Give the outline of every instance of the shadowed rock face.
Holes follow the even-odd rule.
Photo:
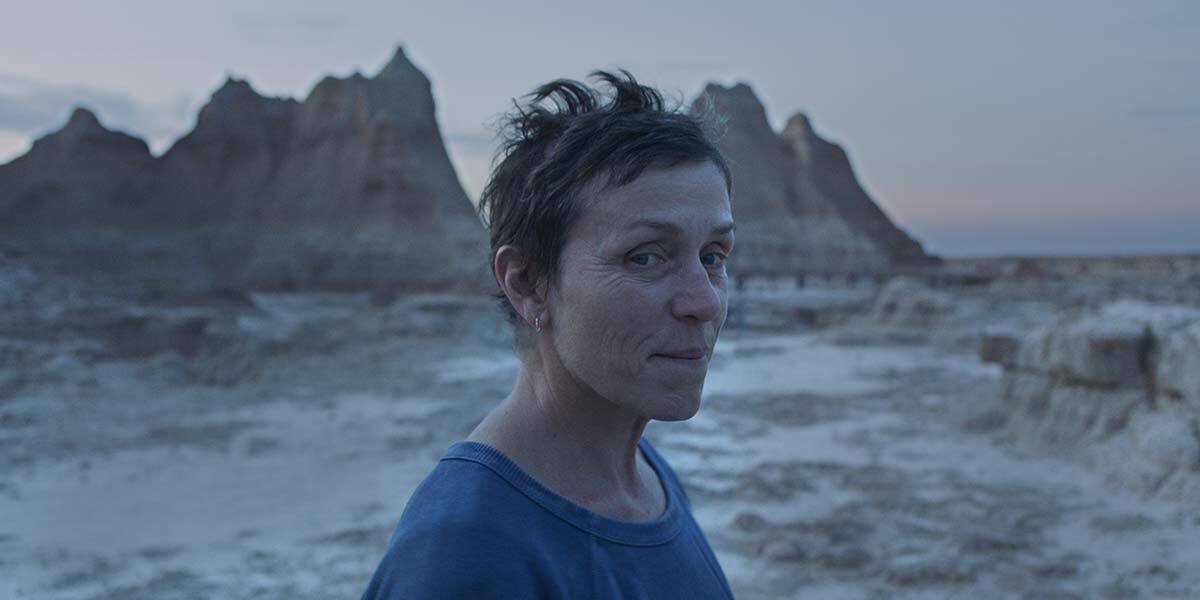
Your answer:
[[[843,148],[820,137],[813,129],[807,116],[799,112],[789,120],[781,134],[792,146],[798,165],[798,176],[805,180],[805,186],[799,186],[803,194],[826,199],[840,216],[856,231],[864,234],[883,250],[894,264],[922,264],[930,262],[930,258],[917,241],[895,225],[859,184],[848,157]]]
[[[372,287],[405,285],[429,288],[445,287],[461,281],[482,281],[487,252],[485,233],[451,165],[438,130],[429,80],[399,52],[373,79],[357,74],[345,79],[324,78],[296,108],[285,157],[280,163],[253,223],[258,235],[244,273],[249,279],[271,287],[318,285],[325,287],[359,287],[364,278]]]
[[[933,262],[918,243],[894,225],[859,185],[844,150],[816,135],[804,114],[794,115],[782,133],[776,133],[769,124],[765,110],[749,86],[741,83],[728,88],[710,83],[704,91],[716,113],[726,120],[726,131],[719,145],[729,162],[734,175],[734,210],[738,225],[739,249],[733,260],[733,270],[820,271],[884,270],[892,266],[927,264]],[[692,109],[702,109],[703,96],[694,101]]]
[[[399,50],[375,77],[324,78],[303,101],[260,96],[247,82],[229,78],[200,112],[194,129],[174,144],[160,159],[154,159],[140,140],[104,130],[90,113],[78,111],[66,128],[39,141],[28,155],[0,168],[0,206],[10,237],[28,237],[34,225],[95,230],[96,224],[112,224],[130,246],[146,246],[181,257],[182,262],[203,269],[214,284],[258,288],[408,289],[483,288],[487,253],[486,234],[457,179],[438,131],[429,80]]]
[[[286,161],[298,104],[294,100],[262,97],[245,81],[229,79],[214,94],[198,115],[195,128],[175,143],[160,159],[149,196],[152,200],[141,214],[141,224],[159,227],[191,229],[212,226],[219,227],[242,221],[257,213],[280,165]]]
[[[28,153],[5,165],[0,165],[0,231],[6,238],[19,236],[40,243],[59,241],[85,231],[121,226],[128,214],[130,194],[135,193],[152,166],[153,158],[143,140],[104,128],[92,112],[78,107],[61,130],[36,140]],[[47,236],[50,231],[58,236]]]

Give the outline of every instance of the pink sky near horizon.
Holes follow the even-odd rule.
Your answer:
[[[830,2],[767,3],[752,11],[724,4],[588,5],[551,12],[532,0],[499,5],[360,3],[353,7],[297,8],[277,0],[250,5],[172,5],[136,0],[120,10],[83,2],[48,2],[6,11],[14,16],[0,28],[0,163],[20,154],[36,136],[62,125],[73,103],[91,104],[106,125],[146,138],[157,153],[192,126],[197,111],[228,73],[247,79],[263,94],[302,97],[322,75],[377,71],[398,43],[433,82],[440,126],[464,186],[473,197],[483,184],[491,151],[486,124],[516,96],[554,77],[581,77],[594,68],[628,67],[643,80],[689,101],[709,81],[751,83],[777,128],[800,109],[809,114],[818,133],[845,146],[864,186],[889,215],[933,252],[951,255],[1067,253],[1200,252],[1200,92],[1200,5],[1156,0],[1132,6],[1117,2],[1012,3],[986,7],[939,1],[903,7],[881,2],[867,8]]]

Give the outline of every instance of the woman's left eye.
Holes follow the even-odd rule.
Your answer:
[[[660,257],[652,253],[640,253],[630,256],[629,260],[634,263],[640,266],[646,266],[657,263],[660,259]]]

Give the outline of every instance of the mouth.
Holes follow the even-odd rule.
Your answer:
[[[692,360],[697,361],[706,358],[708,353],[705,348],[694,348],[680,349],[662,353],[658,353],[652,356],[679,360]]]

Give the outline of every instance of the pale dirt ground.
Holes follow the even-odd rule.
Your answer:
[[[404,299],[386,308],[372,307],[363,296],[256,296],[254,307],[233,309],[238,336],[264,343],[184,356],[168,351],[130,360],[96,351],[97,338],[59,335],[48,341],[2,337],[5,369],[21,368],[20,376],[0,380],[0,598],[94,599],[273,598],[356,598],[375,567],[410,492],[449,444],[462,437],[510,388],[516,363],[491,302],[432,296]],[[1200,598],[1200,509],[1125,491],[1066,452],[1041,446],[993,418],[998,369],[978,362],[966,341],[949,334],[939,344],[853,324],[813,332],[729,330],[717,349],[700,413],[688,422],[653,424],[648,433],[685,481],[696,512],[739,598]],[[226,381],[211,373],[238,372]]]

